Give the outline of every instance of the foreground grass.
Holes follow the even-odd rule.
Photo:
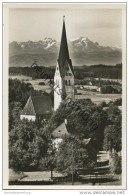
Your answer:
[[[23,172],[17,172],[11,169],[9,169],[9,181],[17,181],[15,180],[21,179],[25,177],[27,177],[27,175]]]
[[[49,171],[44,171],[26,172],[19,172],[19,173],[12,170],[10,170],[9,173],[9,181],[14,183],[12,185],[46,185],[71,185],[72,183],[71,179],[69,177],[68,181],[66,178],[65,180],[65,176],[59,173],[54,171],[53,174],[53,179],[55,180],[51,180],[51,175]],[[107,185],[112,186],[121,185],[121,178],[120,176],[116,176],[112,181],[110,180],[105,181],[102,179],[101,181],[95,180],[94,182],[89,180],[86,180],[74,181],[74,185],[97,185],[95,186],[103,185],[101,186]],[[16,183],[15,181],[18,181],[18,179],[20,183]],[[52,183],[49,183],[50,181]],[[48,183],[46,183],[47,181]]]
[[[24,172],[26,176],[27,175],[28,176],[22,179],[23,180],[25,181],[30,180],[50,180],[51,178],[51,172],[49,171],[38,171],[34,172]],[[60,177],[64,177],[65,176],[60,173],[53,171],[53,177],[57,177],[56,178]]]

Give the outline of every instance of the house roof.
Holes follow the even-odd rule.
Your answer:
[[[37,115],[50,114],[52,111],[52,102],[50,96],[30,96],[24,108],[21,113],[21,114],[26,115]]]
[[[60,125],[53,131],[52,136],[55,138],[60,138],[64,137],[64,136],[69,134],[67,130],[66,124],[64,122]]]
[[[66,71],[66,68],[67,64],[68,64],[73,74],[74,74],[71,60],[69,56],[69,53],[67,41],[66,30],[65,26],[65,22],[63,19],[63,25],[62,34],[60,48],[58,62],[61,75],[61,76],[65,76],[64,75]]]

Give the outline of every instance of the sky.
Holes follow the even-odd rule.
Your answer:
[[[50,5],[42,5],[37,7],[35,6],[28,6],[13,8],[9,8],[9,42],[15,41],[20,42],[29,41],[29,40],[33,41],[37,41],[42,40],[46,37],[52,38],[56,40],[56,41],[60,41],[61,37],[63,19],[63,15],[65,15],[66,30],[67,34],[67,39],[69,40],[81,37],[88,37],[91,41],[95,42],[97,41],[100,45],[105,46],[113,46],[122,47],[122,11],[120,7],[114,6],[103,5],[99,6],[99,5],[95,6],[91,5],[89,6],[85,4],[81,5],[82,4],[76,5],[66,5],[62,4],[53,6],[49,4]]]

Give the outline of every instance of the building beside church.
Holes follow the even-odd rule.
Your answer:
[[[25,106],[20,115],[20,119],[22,120],[23,119],[28,119],[30,122],[30,120],[35,121],[37,119],[41,120],[45,120],[49,119],[51,115],[53,110],[52,106],[52,102],[50,96],[45,96],[45,95],[43,96],[30,96]]]
[[[68,129],[67,124],[67,119],[65,119],[63,123],[61,123],[57,128],[56,127],[52,133],[53,142],[54,146],[58,149],[58,148],[60,144],[63,140],[64,136],[69,135],[68,131],[67,127]]]
[[[54,78],[54,84],[57,86],[54,91],[54,110],[55,112],[58,108],[61,102],[67,98],[72,98],[70,99],[74,100],[74,73],[71,59],[70,59],[68,47],[66,32],[65,24],[65,20],[63,17],[63,25],[61,41],[59,55],[57,62]]]

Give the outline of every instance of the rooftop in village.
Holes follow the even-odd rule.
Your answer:
[[[52,105],[52,101],[50,97],[51,96],[47,96],[43,95],[45,96],[30,96],[24,108],[21,113],[23,115],[36,115],[51,114],[52,110],[53,110]]]

